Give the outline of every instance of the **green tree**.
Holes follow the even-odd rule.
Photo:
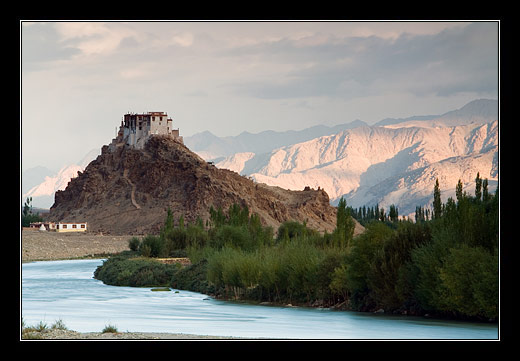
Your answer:
[[[392,229],[385,224],[380,222],[372,222],[366,226],[365,232],[352,240],[352,246],[347,257],[347,280],[346,284],[351,296],[350,300],[353,308],[357,310],[361,310],[371,306],[374,302],[369,296],[369,282],[368,277],[369,273],[372,268],[378,254],[382,249],[384,243],[393,233]]]
[[[441,195],[439,183],[438,178],[437,178],[435,183],[434,190],[433,211],[433,219],[438,219],[441,217],[442,213],[442,208]]]
[[[342,196],[337,207],[337,215],[336,228],[334,232],[334,237],[340,247],[349,247],[350,241],[352,240],[354,231],[355,225],[354,221],[350,213],[350,208],[347,208],[346,200]]]
[[[26,216],[27,216],[32,213],[32,197],[27,197],[23,209],[23,215]]]
[[[480,201],[482,197],[482,180],[480,177],[479,172],[477,172],[477,175],[475,179],[475,198],[478,200],[476,201]]]
[[[226,216],[225,216],[221,207],[218,207],[216,211],[211,205],[209,212],[210,214],[211,227],[217,228],[225,224],[226,224]]]
[[[462,200],[463,194],[463,185],[460,179],[459,179],[457,184],[456,187],[456,196],[457,202],[460,202]]]
[[[168,206],[167,215],[163,228],[161,230],[160,234],[163,239],[165,238],[172,232],[174,228],[173,221],[173,214],[170,208]]]
[[[393,203],[391,206],[390,204],[389,217],[390,221],[395,222],[398,220],[398,209]]]
[[[32,211],[33,207],[32,206],[32,197],[28,197],[23,207],[22,211],[22,215],[21,219],[22,227],[29,227],[31,222],[39,222],[43,221],[43,218],[38,214],[33,214]]]
[[[455,311],[467,316],[478,316],[488,318],[496,318],[498,315],[498,258],[497,253],[493,254],[480,247],[472,247],[465,245],[461,245],[460,247],[452,248],[444,260],[444,264],[440,271],[440,277],[446,290],[445,295],[445,311]]]
[[[482,183],[482,198],[483,202],[488,202],[490,199],[490,197],[488,189],[488,180],[489,179],[485,178]]]
[[[330,289],[335,293],[341,295],[344,300],[348,299],[349,286],[348,285],[348,268],[346,264],[342,264],[341,266],[335,268],[331,276],[331,280],[329,284]]]
[[[179,229],[182,231],[184,231],[185,227],[184,215],[181,215],[179,218]]]
[[[312,232],[306,226],[305,224],[302,224],[296,221],[286,221],[279,225],[278,232],[277,241],[290,241],[298,239],[304,239]]]
[[[422,223],[400,222],[396,231],[391,234],[383,244],[380,250],[376,255],[368,276],[368,283],[373,299],[377,301],[378,306],[389,310],[400,308],[403,298],[397,291],[397,286],[401,272],[401,267],[411,260],[411,251],[420,245],[429,243],[431,240],[431,231],[428,223]]]
[[[140,250],[141,255],[151,257],[162,257],[165,243],[161,237],[156,236],[152,235],[148,235],[143,238],[139,247],[139,252]]]

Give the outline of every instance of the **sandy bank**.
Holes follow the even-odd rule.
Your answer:
[[[85,233],[72,233],[42,232],[35,230],[23,228],[21,235],[21,249],[22,261],[52,260],[71,259],[87,257],[100,257],[104,255],[118,253],[128,249],[128,240],[133,236],[119,236],[95,234],[87,232]]]

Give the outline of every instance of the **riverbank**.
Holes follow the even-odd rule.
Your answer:
[[[120,236],[97,234],[88,232],[82,233],[72,233],[42,232],[33,229],[23,228],[21,236],[21,250],[22,262],[54,260],[76,259],[85,258],[98,258],[128,250],[128,240],[133,236]]]
[[[26,333],[21,339],[34,340],[200,340],[241,339],[238,337],[213,336],[207,335],[197,335],[177,333],[134,332],[119,332],[115,333],[109,332],[91,332],[83,333],[70,330],[52,329],[53,330],[34,331]]]

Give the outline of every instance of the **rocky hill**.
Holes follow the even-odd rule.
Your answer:
[[[144,149],[138,150],[123,145],[115,147],[104,146],[100,155],[86,167],[85,171],[71,180],[65,190],[56,192],[55,201],[48,218],[55,221],[88,221],[90,231],[117,234],[138,234],[157,233],[164,223],[168,207],[172,210],[176,220],[182,215],[191,223],[199,216],[204,220],[209,219],[209,206],[227,208],[234,203],[248,206],[250,211],[258,214],[264,224],[276,227],[282,222],[288,220],[306,221],[311,228],[331,232],[335,226],[336,209],[329,204],[329,197],[325,191],[308,188],[304,190],[292,191],[257,183],[232,171],[218,168],[208,163],[183,145],[168,137],[154,136],[147,143]]]

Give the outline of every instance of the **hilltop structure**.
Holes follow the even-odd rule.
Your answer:
[[[130,113],[125,114],[122,121],[116,138],[112,140],[111,148],[125,144],[137,149],[143,149],[146,142],[150,136],[157,135],[167,135],[176,141],[183,144],[183,139],[179,134],[179,129],[173,129],[172,123],[173,123],[172,119],[168,117],[167,113],[155,111],[140,114]]]

